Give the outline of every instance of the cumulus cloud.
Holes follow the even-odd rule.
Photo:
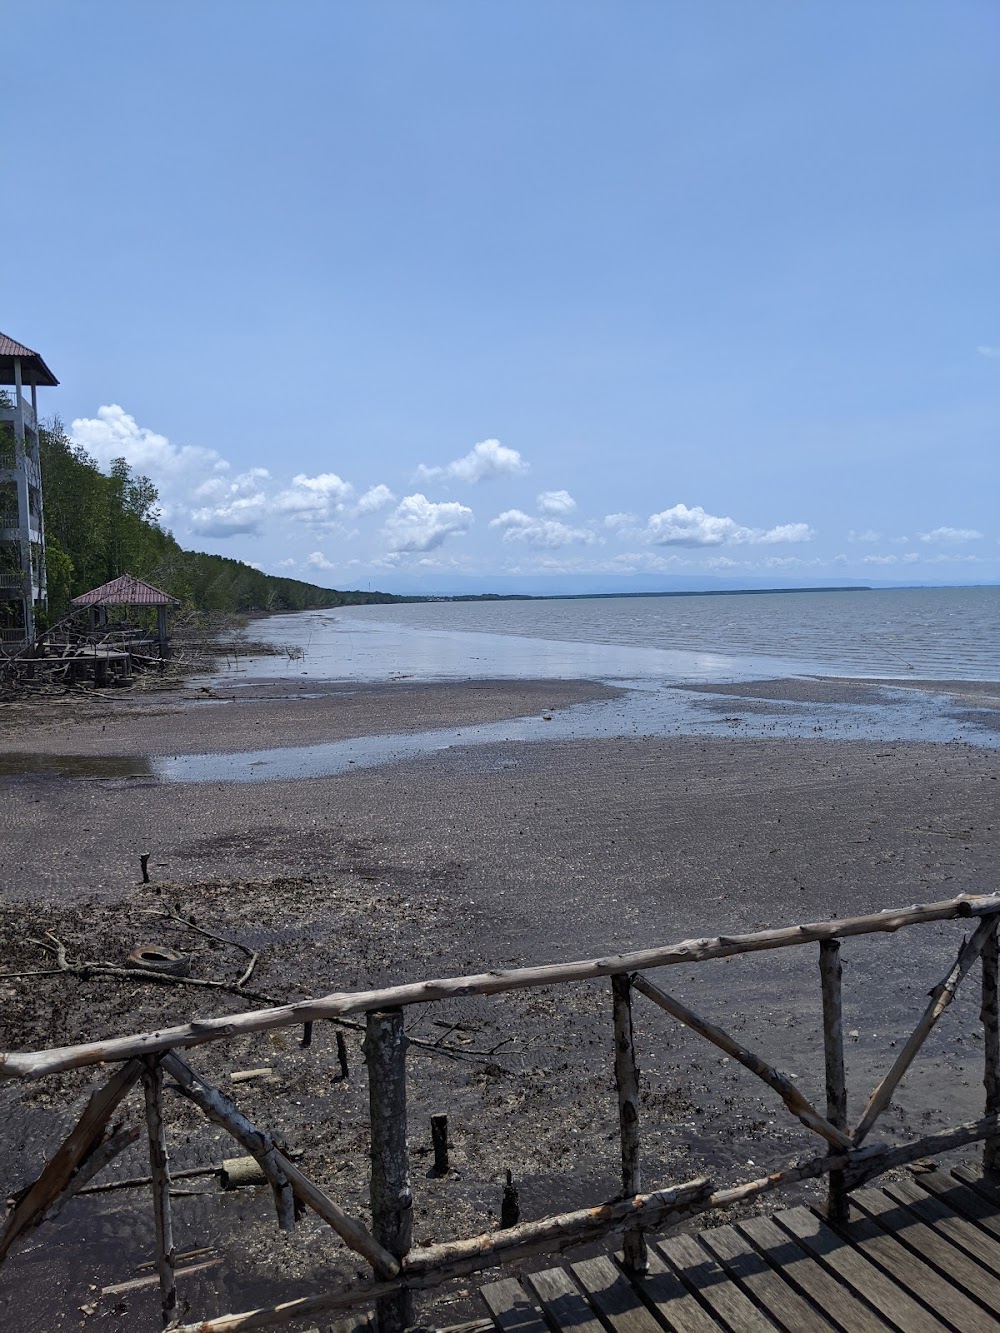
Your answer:
[[[862,557],[862,563],[875,566],[889,566],[898,563],[898,557],[893,554],[871,554]]]
[[[466,534],[474,520],[473,510],[456,502],[434,503],[421,493],[416,493],[404,498],[386,520],[381,531],[392,553],[424,552],[436,549],[450,536]]]
[[[852,543],[861,543],[874,544],[878,542],[883,538],[880,532],[870,529],[860,531],[850,530],[848,533],[848,541]]]
[[[81,446],[105,469],[115,458],[124,457],[135,470],[150,476],[158,487],[192,488],[209,473],[229,470],[229,465],[217,451],[199,446],[176,445],[163,435],[139,425],[134,417],[116,403],[99,407],[96,418],[78,418],[72,422],[70,434],[74,444]]]
[[[541,492],[537,497],[536,506],[540,513],[547,515],[560,516],[570,513],[576,508],[576,501],[565,489]]]
[[[337,515],[343,512],[346,502],[353,496],[353,487],[337,474],[331,472],[311,476],[301,473],[295,475],[290,486],[278,493],[272,500],[275,512],[288,516],[301,517],[309,526],[322,527],[335,521]]]
[[[191,509],[187,517],[191,530],[202,536],[225,538],[237,536],[260,536],[268,513],[269,496],[264,484],[271,478],[268,469],[253,468],[234,477],[216,476],[207,479],[195,488],[192,499],[209,502]]]
[[[591,530],[570,526],[556,519],[534,517],[517,509],[511,509],[500,514],[490,522],[490,527],[503,529],[503,540],[507,542],[522,541],[533,546],[552,549],[578,543],[592,545],[599,540]]]
[[[396,497],[389,487],[383,484],[378,484],[369,488],[359,499],[354,509],[355,515],[361,516],[373,513],[396,501]]]
[[[476,483],[501,477],[517,477],[529,472],[529,465],[517,450],[505,446],[495,439],[489,439],[476,444],[468,454],[443,466],[429,467],[421,463],[417,468],[416,479],[423,481],[440,479]]]
[[[927,543],[946,542],[950,543],[972,541],[982,539],[983,534],[977,530],[971,529],[962,529],[951,527],[943,526],[926,533],[919,533],[921,541]]]
[[[322,570],[332,570],[336,567],[334,563],[328,560],[324,554],[317,550],[313,550],[306,558],[304,564],[310,568]]]
[[[654,545],[713,546],[726,543],[739,544],[770,544],[803,542],[811,540],[813,533],[808,524],[799,522],[781,525],[768,529],[751,528],[739,524],[730,517],[709,514],[700,506],[689,507],[681,503],[648,518],[644,534],[645,539]]]
[[[985,345],[978,345],[977,350],[978,354],[987,358],[994,359],[1000,359],[1000,347]]]

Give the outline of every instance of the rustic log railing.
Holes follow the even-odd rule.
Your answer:
[[[681,943],[624,955],[435,980],[364,992],[338,993],[300,1003],[195,1021],[170,1029],[42,1051],[0,1054],[0,1079],[33,1080],[67,1070],[119,1062],[118,1071],[91,1095],[80,1119],[31,1185],[21,1192],[0,1226],[0,1263],[18,1239],[62,1208],[98,1170],[139,1136],[111,1123],[115,1110],[138,1083],[143,1087],[155,1224],[156,1264],[164,1323],[182,1333],[232,1333],[276,1327],[299,1318],[374,1305],[382,1333],[397,1333],[414,1323],[413,1292],[513,1260],[562,1250],[621,1231],[627,1268],[642,1273],[647,1262],[643,1232],[756,1197],[797,1181],[828,1175],[830,1219],[846,1218],[848,1192],[891,1167],[982,1140],[986,1168],[1000,1170],[1000,1023],[998,999],[1000,895],[965,895],[951,900],[860,917]],[[610,976],[621,1148],[622,1196],[609,1202],[467,1238],[414,1248],[406,1120],[406,1006],[465,996],[486,995]],[[294,1228],[297,1201],[316,1212],[374,1271],[370,1279],[345,1282],[327,1293],[178,1326],[169,1162],[162,1106],[163,1077],[255,1157],[273,1193],[279,1227]],[[632,1019],[633,994],[641,996],[725,1052],[761,1079],[804,1126],[823,1140],[823,1154],[725,1189],[704,1177],[644,1194],[641,1190],[639,1075]],[[337,1019],[364,1013],[372,1150],[371,1195],[372,1230],[346,1213],[287,1156],[269,1132],[252,1124],[228,1097],[193,1070],[178,1051],[243,1034]],[[827,1100],[824,1114],[810,1103],[787,1075],[650,980],[643,971],[818,942]],[[888,1072],[872,1093],[856,1128],[849,1130],[842,1030],[840,941],[851,936],[890,933],[913,925],[964,918],[977,921]],[[902,1144],[862,1146],[921,1047],[977,959],[981,959],[985,1116]]]

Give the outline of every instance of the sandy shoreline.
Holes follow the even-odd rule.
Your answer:
[[[4,779],[0,972],[41,965],[28,937],[54,927],[80,957],[119,957],[157,927],[151,916],[166,900],[262,953],[254,984],[275,998],[641,947],[693,935],[747,930],[998,888],[1000,752],[968,745],[676,736],[483,745],[309,781],[179,786],[27,776]],[[432,1182],[415,1156],[418,1241],[493,1224],[505,1168],[519,1176],[524,1217],[614,1194],[617,1174],[607,988],[591,986],[413,1013],[416,1031],[434,1037],[436,1017],[470,1025],[453,1039],[493,1057],[414,1057],[411,1093],[415,1148],[430,1112],[445,1108],[453,1119],[458,1177]],[[615,693],[589,681],[309,687],[295,695],[255,683],[234,702],[160,695],[52,720],[42,733],[25,734],[25,714],[7,724],[4,751],[126,754],[267,744],[535,715]],[[810,1150],[810,1142],[763,1088],[654,1012],[639,1018],[646,1108],[645,1171],[650,1185],[710,1171],[729,1181]],[[364,1208],[364,1077],[355,1043],[349,1083],[331,1083],[331,1032],[306,1052],[267,1036],[196,1054],[206,1074],[272,1063],[280,1084],[239,1088],[247,1113],[265,1118],[279,1096],[282,1131],[345,1205]],[[815,959],[807,949],[674,972],[677,992],[798,1077],[808,1096],[823,1100]],[[942,926],[844,947],[854,1109],[953,957],[962,929]],[[130,984],[45,978],[28,985],[0,981],[0,1047],[47,1045],[152,1026],[239,1003]],[[219,1237],[228,1253],[223,1278],[193,1292],[199,1314],[284,1292],[274,1267],[315,1285],[337,1254],[323,1229],[310,1224],[292,1245],[276,1238],[263,1198],[190,1200],[181,1216],[185,1244]],[[54,1225],[59,1258],[28,1251],[10,1265],[47,1310],[76,1307],[88,1281],[119,1281],[148,1256],[148,1220],[106,1203],[79,1200]],[[973,985],[941,1028],[886,1121],[887,1134],[973,1117],[982,1110]],[[7,1191],[23,1182],[87,1081],[71,1075],[26,1090],[0,1085],[0,1112],[7,1122],[0,1181]],[[220,1146],[180,1107],[172,1131],[179,1166],[213,1161]],[[196,974],[228,976],[233,956],[172,934],[169,941],[196,949]],[[155,1302],[133,1300],[130,1327],[144,1329]],[[137,885],[140,851],[162,889]],[[439,1322],[475,1309],[460,1297]],[[80,1245],[79,1222],[88,1217],[92,1240]]]

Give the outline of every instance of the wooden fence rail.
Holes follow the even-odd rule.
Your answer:
[[[170,1172],[162,1103],[163,1077],[256,1159],[273,1193],[279,1227],[290,1231],[296,1223],[295,1200],[316,1212],[374,1270],[372,1279],[345,1283],[328,1293],[185,1325],[177,1333],[233,1333],[281,1326],[294,1319],[374,1303],[381,1333],[400,1333],[414,1323],[413,1292],[514,1259],[563,1250],[622,1230],[626,1267],[637,1273],[646,1269],[645,1231],[760,1196],[796,1181],[828,1175],[830,1217],[845,1217],[848,1192],[893,1166],[982,1140],[986,1167],[1000,1167],[1000,1024],[998,999],[1000,895],[965,895],[948,901],[842,920],[681,943],[624,955],[430,981],[374,991],[335,994],[297,1004],[196,1021],[171,1029],[51,1050],[0,1054],[0,1078],[27,1080],[111,1061],[121,1066],[89,1099],[81,1117],[33,1183],[22,1191],[0,1225],[0,1263],[18,1239],[56,1212],[137,1134],[110,1123],[119,1105],[140,1080],[144,1092],[159,1283],[164,1324],[176,1328],[176,1278],[170,1207]],[[485,995],[610,976],[621,1151],[622,1195],[610,1202],[489,1233],[414,1249],[406,1124],[406,1005],[470,995]],[[823,1141],[822,1154],[728,1189],[704,1178],[646,1193],[641,1193],[639,1069],[632,1019],[632,996],[636,993],[732,1057],[776,1092],[792,1115]],[[242,1034],[360,1014],[365,1014],[372,1155],[371,1230],[343,1210],[279,1148],[270,1132],[251,1123],[230,1098],[193,1069],[177,1051]],[[825,1116],[804,1097],[791,1078],[644,975],[647,970],[818,942],[827,1095]],[[872,1093],[856,1128],[849,1130],[842,1027],[840,939],[962,917],[977,921],[886,1075]],[[895,1146],[862,1146],[922,1046],[976,960],[981,958],[985,1104],[984,1118]]]

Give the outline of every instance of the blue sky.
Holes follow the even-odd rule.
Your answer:
[[[35,1],[6,29],[3,151],[8,200],[1,330],[41,351],[62,383],[42,401],[103,464],[122,453],[160,486],[166,524],[182,542],[326,584],[396,589],[673,587],[677,580],[1000,582],[1000,263],[999,7],[991,0],[802,0],[594,3],[589,0],[243,0],[153,5]]]

